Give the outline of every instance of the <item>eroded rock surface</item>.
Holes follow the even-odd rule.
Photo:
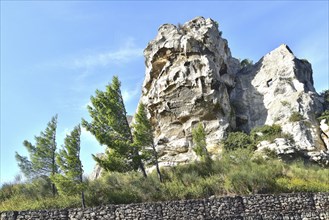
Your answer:
[[[321,137],[321,132],[319,128],[319,124],[316,118],[323,111],[323,107],[320,97],[316,92],[313,85],[312,70],[311,65],[308,61],[297,59],[287,45],[282,45],[266,55],[254,65],[244,68],[237,73],[236,85],[231,94],[231,102],[236,110],[237,126],[240,129],[248,132],[253,128],[257,126],[276,124],[281,125],[283,132],[291,134],[294,140],[293,145],[277,145],[277,152],[289,148],[299,152],[303,152],[312,158],[315,152],[326,151],[327,147]],[[268,147],[273,149],[274,143]]]
[[[146,73],[143,88],[141,102],[145,104],[149,111],[151,120],[155,129],[155,141],[160,158],[163,163],[182,163],[195,159],[191,141],[191,130],[196,123],[202,122],[207,133],[207,143],[211,149],[218,145],[220,140],[224,138],[229,127],[234,125],[235,121],[233,111],[230,104],[229,92],[234,86],[234,71],[239,68],[239,62],[231,57],[231,53],[226,40],[222,38],[216,23],[212,20],[199,17],[178,27],[168,24],[161,26],[155,39],[149,43],[144,52],[146,60]]]
[[[259,126],[277,124],[281,125],[284,132],[292,135],[295,142],[288,145],[281,139],[269,144],[271,149],[276,148],[278,153],[295,151],[311,158],[317,154],[326,155],[329,150],[316,118],[323,110],[323,104],[320,97],[314,90],[311,64],[307,61],[296,58],[288,46],[283,44],[266,55],[254,65],[241,68],[239,61],[232,57],[227,41],[222,38],[215,21],[198,17],[180,26],[166,24],[161,26],[155,39],[150,42],[144,52],[146,63],[146,71],[141,100],[146,105],[149,112],[149,116],[155,129],[155,141],[162,165],[171,165],[190,161],[196,158],[192,148],[191,130],[196,123],[203,122],[207,135],[208,150],[217,154],[221,152],[221,140],[226,137],[228,132],[237,129],[249,132],[253,128]]]
[[[283,44],[264,56],[254,65],[250,64],[242,68],[239,61],[231,56],[227,40],[223,39],[215,21],[200,16],[182,25],[163,24],[159,29],[156,37],[148,45],[144,51],[146,70],[140,103],[144,103],[147,108],[149,117],[154,127],[154,139],[160,162],[160,166],[170,166],[191,161],[197,158],[192,149],[193,145],[191,132],[193,127],[199,122],[203,123],[207,136],[208,151],[214,155],[219,155],[222,149],[221,142],[231,131],[238,130],[249,132],[253,127],[276,124],[281,125],[283,132],[291,134],[293,140],[278,138],[271,142],[263,141],[258,146],[258,151],[268,149],[282,156],[302,155],[306,158],[320,163],[329,165],[329,129],[327,124],[321,121],[321,127],[316,119],[323,110],[325,106],[323,97],[319,96],[314,89],[311,64],[305,60],[296,58],[288,46]]]

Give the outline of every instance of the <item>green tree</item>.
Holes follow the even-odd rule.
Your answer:
[[[16,152],[15,157],[22,172],[28,179],[39,177],[48,177],[57,173],[58,169],[55,159],[56,145],[57,114],[56,116],[52,117],[51,121],[49,122],[45,131],[40,133],[40,136],[35,136],[36,145],[32,145],[29,141],[25,140],[23,144],[26,148],[29,154],[29,158],[20,155]],[[52,192],[54,196],[56,193],[56,189],[54,184],[52,182]]]
[[[83,181],[83,171],[82,164],[80,158],[80,142],[81,130],[80,125],[77,125],[70,134],[65,137],[63,149],[60,150],[56,157],[56,161],[60,169],[61,174],[56,174],[51,177],[52,180],[61,194],[69,195],[73,195],[81,193],[81,199],[82,207],[85,208],[84,189],[83,191],[84,186]]]
[[[114,76],[111,84],[107,85],[105,92],[96,90],[96,95],[91,97],[91,106],[88,106],[88,111],[93,121],[88,122],[82,118],[82,126],[86,128],[86,130],[92,133],[100,143],[108,148],[106,151],[106,157],[102,158],[99,158],[94,155],[92,156],[101,167],[108,171],[114,171],[123,172],[140,168],[145,178],[147,176],[146,172],[137,148],[133,146],[133,136],[127,119],[127,115],[120,88],[121,84],[117,76]]]
[[[133,125],[133,136],[134,146],[138,148],[138,151],[142,152],[142,159],[147,160],[151,160],[154,164],[156,167],[156,169],[160,182],[163,182],[162,174],[161,174],[158,162],[158,157],[154,142],[153,131],[152,126],[147,116],[146,110],[144,104],[139,104],[137,112],[134,117],[135,121]]]
[[[199,124],[194,128],[192,130],[192,138],[194,146],[193,149],[197,155],[201,157],[201,160],[208,162],[212,161],[206,147],[206,133],[202,124],[201,123],[197,123]]]

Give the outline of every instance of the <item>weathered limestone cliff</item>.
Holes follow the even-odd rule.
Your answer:
[[[320,98],[313,86],[312,70],[311,65],[308,61],[297,59],[287,45],[282,45],[277,48],[263,57],[254,65],[241,69],[236,75],[236,85],[231,94],[231,102],[236,111],[237,127],[247,132],[257,126],[276,124],[281,125],[282,129],[285,133],[291,134],[294,140],[292,144],[284,140],[277,140],[272,144],[264,142],[260,144],[261,147],[268,146],[279,153],[289,154],[302,153],[314,160],[328,160],[325,155],[322,155],[321,150],[326,151],[327,147],[321,138],[321,133],[319,127],[319,123],[316,118],[323,110],[323,106]]]
[[[207,136],[208,150],[214,154],[221,152],[221,142],[227,135],[229,131],[238,129],[247,132],[257,126],[277,124],[281,125],[284,132],[289,133],[293,136],[294,142],[279,138],[272,143],[260,143],[259,148],[268,147],[280,154],[285,153],[291,154],[300,153],[313,160],[323,163],[329,163],[328,147],[322,137],[323,133],[316,118],[323,110],[323,101],[314,89],[311,64],[305,60],[297,59],[287,45],[282,45],[266,55],[254,65],[241,68],[239,61],[232,57],[227,41],[222,38],[215,21],[200,16],[182,25],[176,25],[166,24],[161,26],[155,39],[150,42],[144,51],[146,68],[145,78],[140,102],[146,105],[150,119],[155,128],[154,137],[162,166],[186,162],[197,159],[192,149],[191,132],[193,126],[199,122],[203,123]],[[294,120],[292,116],[297,116],[298,120]]]
[[[231,53],[226,40],[221,37],[216,24],[213,20],[199,17],[179,27],[169,24],[161,26],[155,39],[149,43],[144,52],[146,60],[146,73],[143,88],[141,102],[145,104],[149,111],[151,120],[155,129],[155,140],[161,161],[171,163],[185,162],[196,158],[191,148],[191,129],[197,122],[203,122],[207,135],[207,141],[210,148],[218,146],[220,140],[225,137],[227,129],[235,123],[234,115],[230,103],[229,92],[234,86],[234,74],[239,67],[239,62],[231,57]]]

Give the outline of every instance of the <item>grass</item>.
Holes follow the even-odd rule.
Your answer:
[[[156,173],[151,173],[146,180],[139,172],[119,173],[107,173],[102,178],[92,181],[86,181],[87,188],[85,192],[87,207],[95,206],[105,204],[115,204],[139,202],[164,201],[169,200],[203,198],[215,195],[219,196],[228,195],[246,195],[260,193],[303,192],[329,192],[329,184],[328,179],[329,173],[329,169],[324,168],[314,165],[305,164],[299,161],[288,164],[274,158],[263,159],[262,157],[255,157],[251,149],[241,148],[231,151],[225,151],[222,156],[221,160],[216,160],[211,163],[196,162],[189,164],[163,169],[164,183],[160,183],[157,177]],[[69,196],[59,195],[55,197],[51,196],[48,180],[39,179],[26,183],[12,183],[4,184],[0,190],[0,211],[44,209],[76,207],[80,207],[80,200],[78,195],[74,196]]]

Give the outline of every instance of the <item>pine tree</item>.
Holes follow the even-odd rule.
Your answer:
[[[153,133],[152,125],[147,117],[145,106],[143,104],[139,104],[137,112],[134,117],[135,121],[133,125],[133,136],[134,144],[142,154],[142,159],[147,160],[152,160],[152,161],[156,167],[157,172],[160,182],[164,181],[163,180],[159,167],[158,162],[158,157],[157,152],[155,148]]]
[[[206,145],[206,133],[202,124],[201,123],[197,123],[199,124],[193,129],[192,130],[192,137],[194,145],[193,149],[198,156],[200,156],[202,161],[209,162],[211,161],[211,159],[207,150]]]
[[[80,158],[80,142],[81,130],[80,125],[77,125],[70,134],[65,137],[63,149],[60,150],[56,157],[56,161],[60,169],[61,174],[56,174],[51,177],[52,180],[61,194],[70,195],[81,193],[81,197],[82,207],[85,208],[85,203],[84,194],[83,187],[84,189],[83,178],[83,171],[82,164]]]
[[[127,115],[120,88],[121,84],[117,76],[114,76],[111,84],[107,85],[105,93],[96,89],[96,96],[91,98],[91,102],[92,106],[88,106],[88,110],[92,120],[90,123],[83,119],[82,120],[82,126],[84,127],[95,136],[99,143],[107,147],[105,158],[99,158],[93,155],[93,157],[99,165],[108,171],[112,171],[125,172],[131,170],[137,170],[139,167],[146,178],[146,172],[137,148],[133,146],[133,139],[130,127],[127,119]]]
[[[20,155],[16,152],[15,157],[21,170],[25,176],[29,179],[39,177],[48,177],[57,173],[58,170],[55,159],[56,145],[57,114],[56,116],[52,117],[51,121],[49,122],[45,131],[40,133],[40,136],[35,136],[36,145],[32,145],[29,141],[25,140],[23,144],[26,148],[29,154],[29,158]],[[56,193],[56,189],[54,184],[52,184],[52,192],[54,196]]]

